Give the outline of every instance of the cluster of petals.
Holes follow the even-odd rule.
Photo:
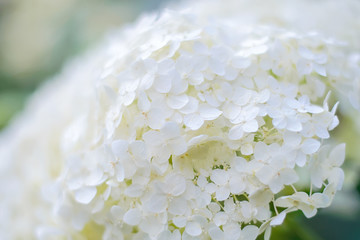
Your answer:
[[[265,26],[243,26],[238,22],[220,18],[200,19],[188,12],[166,11],[158,17],[147,16],[132,27],[113,34],[103,47],[72,63],[59,78],[68,77],[67,81],[56,80],[39,95],[49,97],[49,102],[45,103],[34,97],[35,107],[40,109],[31,119],[32,124],[40,124],[46,117],[49,124],[41,127],[49,135],[33,143],[35,151],[41,151],[40,144],[44,144],[51,153],[44,152],[44,157],[29,150],[31,156],[12,156],[13,149],[0,149],[6,159],[20,158],[18,164],[44,164],[40,169],[56,169],[46,174],[29,173],[9,160],[0,166],[0,175],[9,177],[13,172],[27,180],[24,184],[15,178],[10,186],[0,185],[3,191],[28,198],[34,209],[17,208],[20,203],[2,198],[0,204],[10,206],[0,217],[0,223],[6,226],[5,219],[17,221],[24,231],[9,231],[6,236],[35,236],[40,239],[50,239],[54,237],[81,238],[95,234],[104,239],[237,239],[250,240],[265,232],[265,238],[269,238],[272,226],[281,225],[288,213],[299,210],[307,217],[315,216],[317,209],[329,206],[336,192],[341,189],[344,176],[341,166],[345,157],[345,145],[328,145],[329,134],[339,123],[336,113],[337,104],[330,108],[328,102],[330,88],[352,75],[340,75],[342,67],[351,72],[352,68],[345,68],[338,56],[343,53],[342,44],[317,34],[298,34],[282,29]],[[58,119],[55,109],[60,104],[75,109]],[[15,146],[26,146],[29,139],[13,139]],[[311,192],[302,192],[304,181]],[[26,211],[28,215],[19,215],[18,210]],[[29,117],[31,113],[24,113],[22,118]],[[68,109],[59,109],[63,114]]]

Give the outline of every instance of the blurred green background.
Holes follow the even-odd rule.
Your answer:
[[[66,61],[73,56],[81,53],[95,45],[103,38],[105,33],[110,30],[132,21],[142,12],[155,10],[170,0],[63,0],[59,1],[39,0],[0,0],[0,129],[5,127],[13,116],[22,109],[27,98],[36,88],[39,84],[58,72]],[[320,211],[318,215],[310,220],[305,218],[300,212],[290,214],[286,220],[284,226],[273,228],[272,239],[297,239],[305,240],[336,239],[356,240],[360,239],[360,201],[359,162],[358,156],[360,143],[360,139],[357,132],[352,130],[355,119],[343,118],[340,127],[334,132],[339,141],[347,142],[349,153],[344,167],[350,171],[347,176],[348,186],[335,200],[333,208]]]

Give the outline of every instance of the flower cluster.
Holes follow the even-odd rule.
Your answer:
[[[19,204],[5,199],[0,201],[10,207],[2,218],[29,221],[21,225],[31,237],[34,233],[38,239],[48,239],[56,236],[78,238],[96,235],[104,239],[253,239],[264,232],[268,240],[272,226],[281,225],[288,212],[301,210],[307,218],[314,216],[318,209],[329,206],[335,193],[341,188],[344,176],[341,166],[345,157],[345,145],[330,146],[326,141],[330,136],[329,132],[340,123],[335,113],[338,105],[328,108],[329,86],[351,80],[339,54],[344,54],[340,43],[317,34],[300,34],[271,27],[242,25],[235,21],[219,18],[205,20],[188,13],[165,11],[158,19],[147,17],[131,28],[113,35],[109,42],[86,58],[73,63],[72,68],[63,74],[68,80],[47,93],[50,99],[33,119],[34,124],[51,117],[49,109],[64,101],[70,109],[60,109],[62,118],[50,120],[48,136],[34,146],[37,151],[40,143],[50,146],[53,153],[40,157],[34,153],[21,161],[29,166],[33,163],[46,163],[45,169],[55,165],[54,170],[45,176],[37,176],[9,163],[2,168],[4,173],[10,169],[26,176],[26,183],[14,183],[23,190],[15,192],[32,201],[33,210],[26,209],[30,216],[19,216],[14,209]],[[13,187],[0,186],[8,192],[14,192]],[[24,139],[18,145],[25,146],[30,139]],[[55,138],[50,144],[45,141],[50,137]],[[311,190],[302,192],[304,184]],[[24,189],[29,187],[34,193],[27,193]]]

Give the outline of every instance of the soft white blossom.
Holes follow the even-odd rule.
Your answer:
[[[344,45],[326,37],[286,25],[280,26],[264,25],[256,20],[249,23],[241,21],[242,11],[234,13],[221,1],[192,3],[200,8],[176,11],[166,10],[158,16],[146,16],[130,27],[110,35],[108,40],[95,51],[73,62],[53,81],[40,90],[17,121],[4,134],[0,147],[1,161],[0,170],[2,195],[0,201],[5,210],[0,215],[0,237],[19,238],[38,236],[47,239],[59,236],[65,238],[88,238],[91,228],[97,229],[103,239],[254,239],[265,231],[266,238],[270,237],[271,227],[281,225],[290,211],[300,210],[308,217],[315,216],[317,209],[329,206],[335,193],[341,188],[344,176],[341,166],[345,157],[345,144],[340,144],[333,148],[324,141],[330,137],[330,133],[339,123],[336,113],[337,104],[330,110],[326,93],[340,85],[353,83],[357,65],[343,66],[348,53]],[[296,184],[300,181],[308,183],[313,192],[307,194]],[[222,15],[222,9],[227,9],[229,14]],[[299,174],[308,170],[309,176]],[[353,94],[350,99],[356,100],[358,96]]]

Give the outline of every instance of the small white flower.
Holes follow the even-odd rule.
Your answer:
[[[328,206],[330,202],[330,201],[329,197],[322,193],[316,193],[310,196],[303,192],[298,192],[290,196],[282,197],[281,197],[276,200],[276,205],[280,207],[293,207],[293,206],[301,210],[307,218],[310,218],[314,216],[317,212],[317,208],[323,208]]]
[[[337,189],[341,190],[344,179],[344,172],[340,167],[343,163],[345,159],[345,144],[339,144],[329,152],[329,146],[325,146],[321,148],[317,157],[313,162],[311,169],[311,181],[314,186],[320,188],[325,180],[328,179],[329,182],[335,184]]]

